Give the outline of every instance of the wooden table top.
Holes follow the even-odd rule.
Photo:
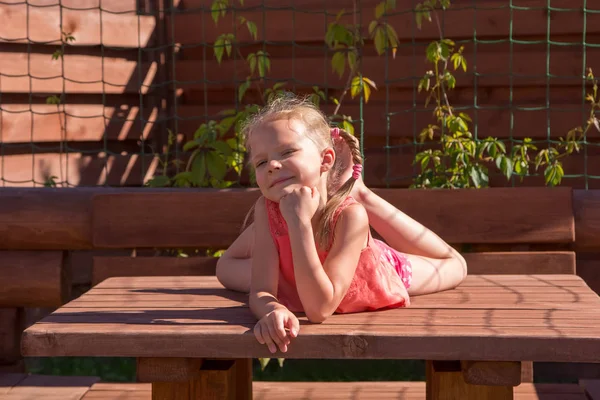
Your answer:
[[[458,289],[413,298],[410,308],[332,316],[322,324],[310,324],[302,314],[300,336],[292,341],[287,353],[271,353],[257,342],[252,332],[255,320],[248,307],[246,295],[224,289],[214,277],[137,277],[108,279],[27,329],[23,333],[22,350],[23,356],[97,356],[243,358],[268,357],[303,358],[387,358],[394,359],[551,361],[600,362],[600,298],[576,275],[481,275],[468,277]]]

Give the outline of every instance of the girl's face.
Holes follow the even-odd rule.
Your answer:
[[[308,138],[303,123],[294,120],[280,119],[263,123],[253,131],[249,139],[249,144],[251,151],[251,162],[255,169],[257,183],[264,197],[277,203],[285,195],[290,193],[294,189],[304,186],[315,187],[319,190],[325,189],[324,184],[326,177],[323,173],[329,170],[333,165],[335,157],[333,150],[329,148],[320,151],[314,142]]]

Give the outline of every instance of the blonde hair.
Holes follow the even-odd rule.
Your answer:
[[[253,131],[266,122],[283,119],[294,120],[304,124],[306,135],[317,147],[321,151],[328,147],[335,148],[337,144],[332,138],[330,125],[326,117],[321,110],[306,98],[300,98],[293,96],[282,96],[276,98],[247,120],[243,127],[241,132],[244,138],[247,151],[251,154],[252,150],[249,146],[249,140]],[[322,250],[328,250],[331,243],[333,219],[336,210],[351,192],[356,180],[352,176],[334,193],[332,188],[338,186],[340,175],[348,166],[343,164],[341,159],[337,157],[334,165],[329,174],[327,183],[328,199],[322,213],[322,217],[317,225],[317,243]],[[339,129],[339,136],[350,149],[353,164],[362,164],[363,160],[358,142],[354,136],[342,129]]]

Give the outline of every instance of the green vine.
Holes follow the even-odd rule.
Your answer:
[[[593,124],[600,131],[595,114],[599,109],[597,89],[597,83],[590,68],[587,79],[593,82],[593,92],[585,98],[591,103],[590,117],[585,128],[579,127],[573,129],[555,144],[549,144],[548,148],[539,150],[530,137],[518,142],[508,151],[504,142],[495,138],[475,139],[469,127],[472,121],[468,114],[455,111],[448,100],[448,93],[456,87],[456,79],[451,72],[460,69],[467,72],[467,62],[463,54],[464,46],[457,47],[454,41],[443,37],[437,10],[446,10],[450,5],[450,0],[428,0],[417,5],[415,11],[417,25],[420,30],[423,19],[431,22],[435,20],[441,38],[430,43],[426,51],[426,59],[434,68],[426,72],[419,82],[417,91],[427,93],[425,108],[431,103],[435,105],[433,114],[436,123],[430,124],[421,131],[419,137],[421,143],[428,141],[435,144],[437,148],[420,151],[413,162],[420,166],[421,171],[415,178],[411,188],[479,188],[489,186],[489,166],[495,166],[509,180],[514,174],[522,180],[525,176],[529,176],[532,168],[536,171],[541,167],[545,167],[543,172],[546,185],[555,186],[560,184],[564,175],[561,159],[575,151],[578,152],[589,129]],[[536,152],[535,156],[531,156],[530,152]]]

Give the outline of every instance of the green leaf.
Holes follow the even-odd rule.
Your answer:
[[[174,185],[176,187],[190,187],[193,180],[193,176],[191,172],[189,171],[184,171],[179,173],[173,177]]]
[[[354,127],[350,121],[346,120],[345,120],[341,122],[341,128],[352,135],[356,134],[355,133]]]
[[[247,56],[246,60],[248,63],[250,68],[251,74],[254,74],[255,68],[256,70],[257,57],[255,53],[251,53]]]
[[[547,167],[544,172],[545,179],[546,185],[556,186],[560,184],[562,179],[564,175],[564,171],[560,162],[556,161]]]
[[[428,60],[432,63],[436,63],[439,59],[438,48],[438,43],[436,42],[431,42],[428,46],[426,50],[426,56]]]
[[[245,93],[250,86],[251,85],[251,81],[249,77],[247,77],[246,81],[240,84],[240,86],[238,90],[238,101],[241,102],[245,94]]]
[[[388,40],[390,43],[390,47],[394,48],[398,46],[399,42],[398,36],[395,30],[390,24],[386,23],[385,22],[385,27],[388,38]]]
[[[375,18],[378,19],[382,17],[386,10],[386,3],[384,2],[380,2],[375,8]]]
[[[257,41],[257,28],[256,24],[252,21],[247,21],[246,24],[249,32],[255,41],[256,39]]]
[[[191,140],[187,142],[186,142],[183,147],[183,151],[186,152],[191,150],[200,145],[198,140]]]
[[[204,153],[200,152],[194,159],[191,167],[192,181],[196,186],[201,186],[206,178],[206,163]]]
[[[221,141],[216,141],[211,145],[222,154],[227,157],[231,155],[232,154],[232,150],[230,146],[225,142]]]
[[[266,75],[266,71],[270,71],[270,60],[268,54],[268,53],[260,51],[258,52],[257,53],[258,67],[259,77],[263,79]]]
[[[258,359],[261,367],[261,371],[264,371],[270,360],[270,358],[260,358]]]
[[[221,63],[225,48],[223,35],[220,35],[217,39],[214,44],[214,53],[217,60],[219,64]]]
[[[166,176],[162,175],[158,175],[149,180],[146,184],[146,186],[153,187],[165,187],[169,186],[170,182],[170,179]]]
[[[355,51],[349,51],[347,55],[348,60],[348,64],[350,68],[350,71],[355,71],[357,67],[356,59],[356,55]]]
[[[334,72],[338,72],[337,73],[340,78],[343,76],[345,68],[345,60],[344,53],[340,51],[338,51],[333,55],[331,63],[333,68]]]
[[[210,176],[219,181],[223,179],[226,173],[227,167],[224,159],[215,152],[210,152],[206,154],[207,168]]]
[[[227,7],[228,7],[228,0],[216,0],[212,2],[211,10],[211,14],[215,24],[217,23],[220,16],[225,16]]]
[[[387,45],[387,40],[385,32],[381,27],[382,26],[378,26],[375,31],[374,44],[378,55],[380,55],[384,53]]]

